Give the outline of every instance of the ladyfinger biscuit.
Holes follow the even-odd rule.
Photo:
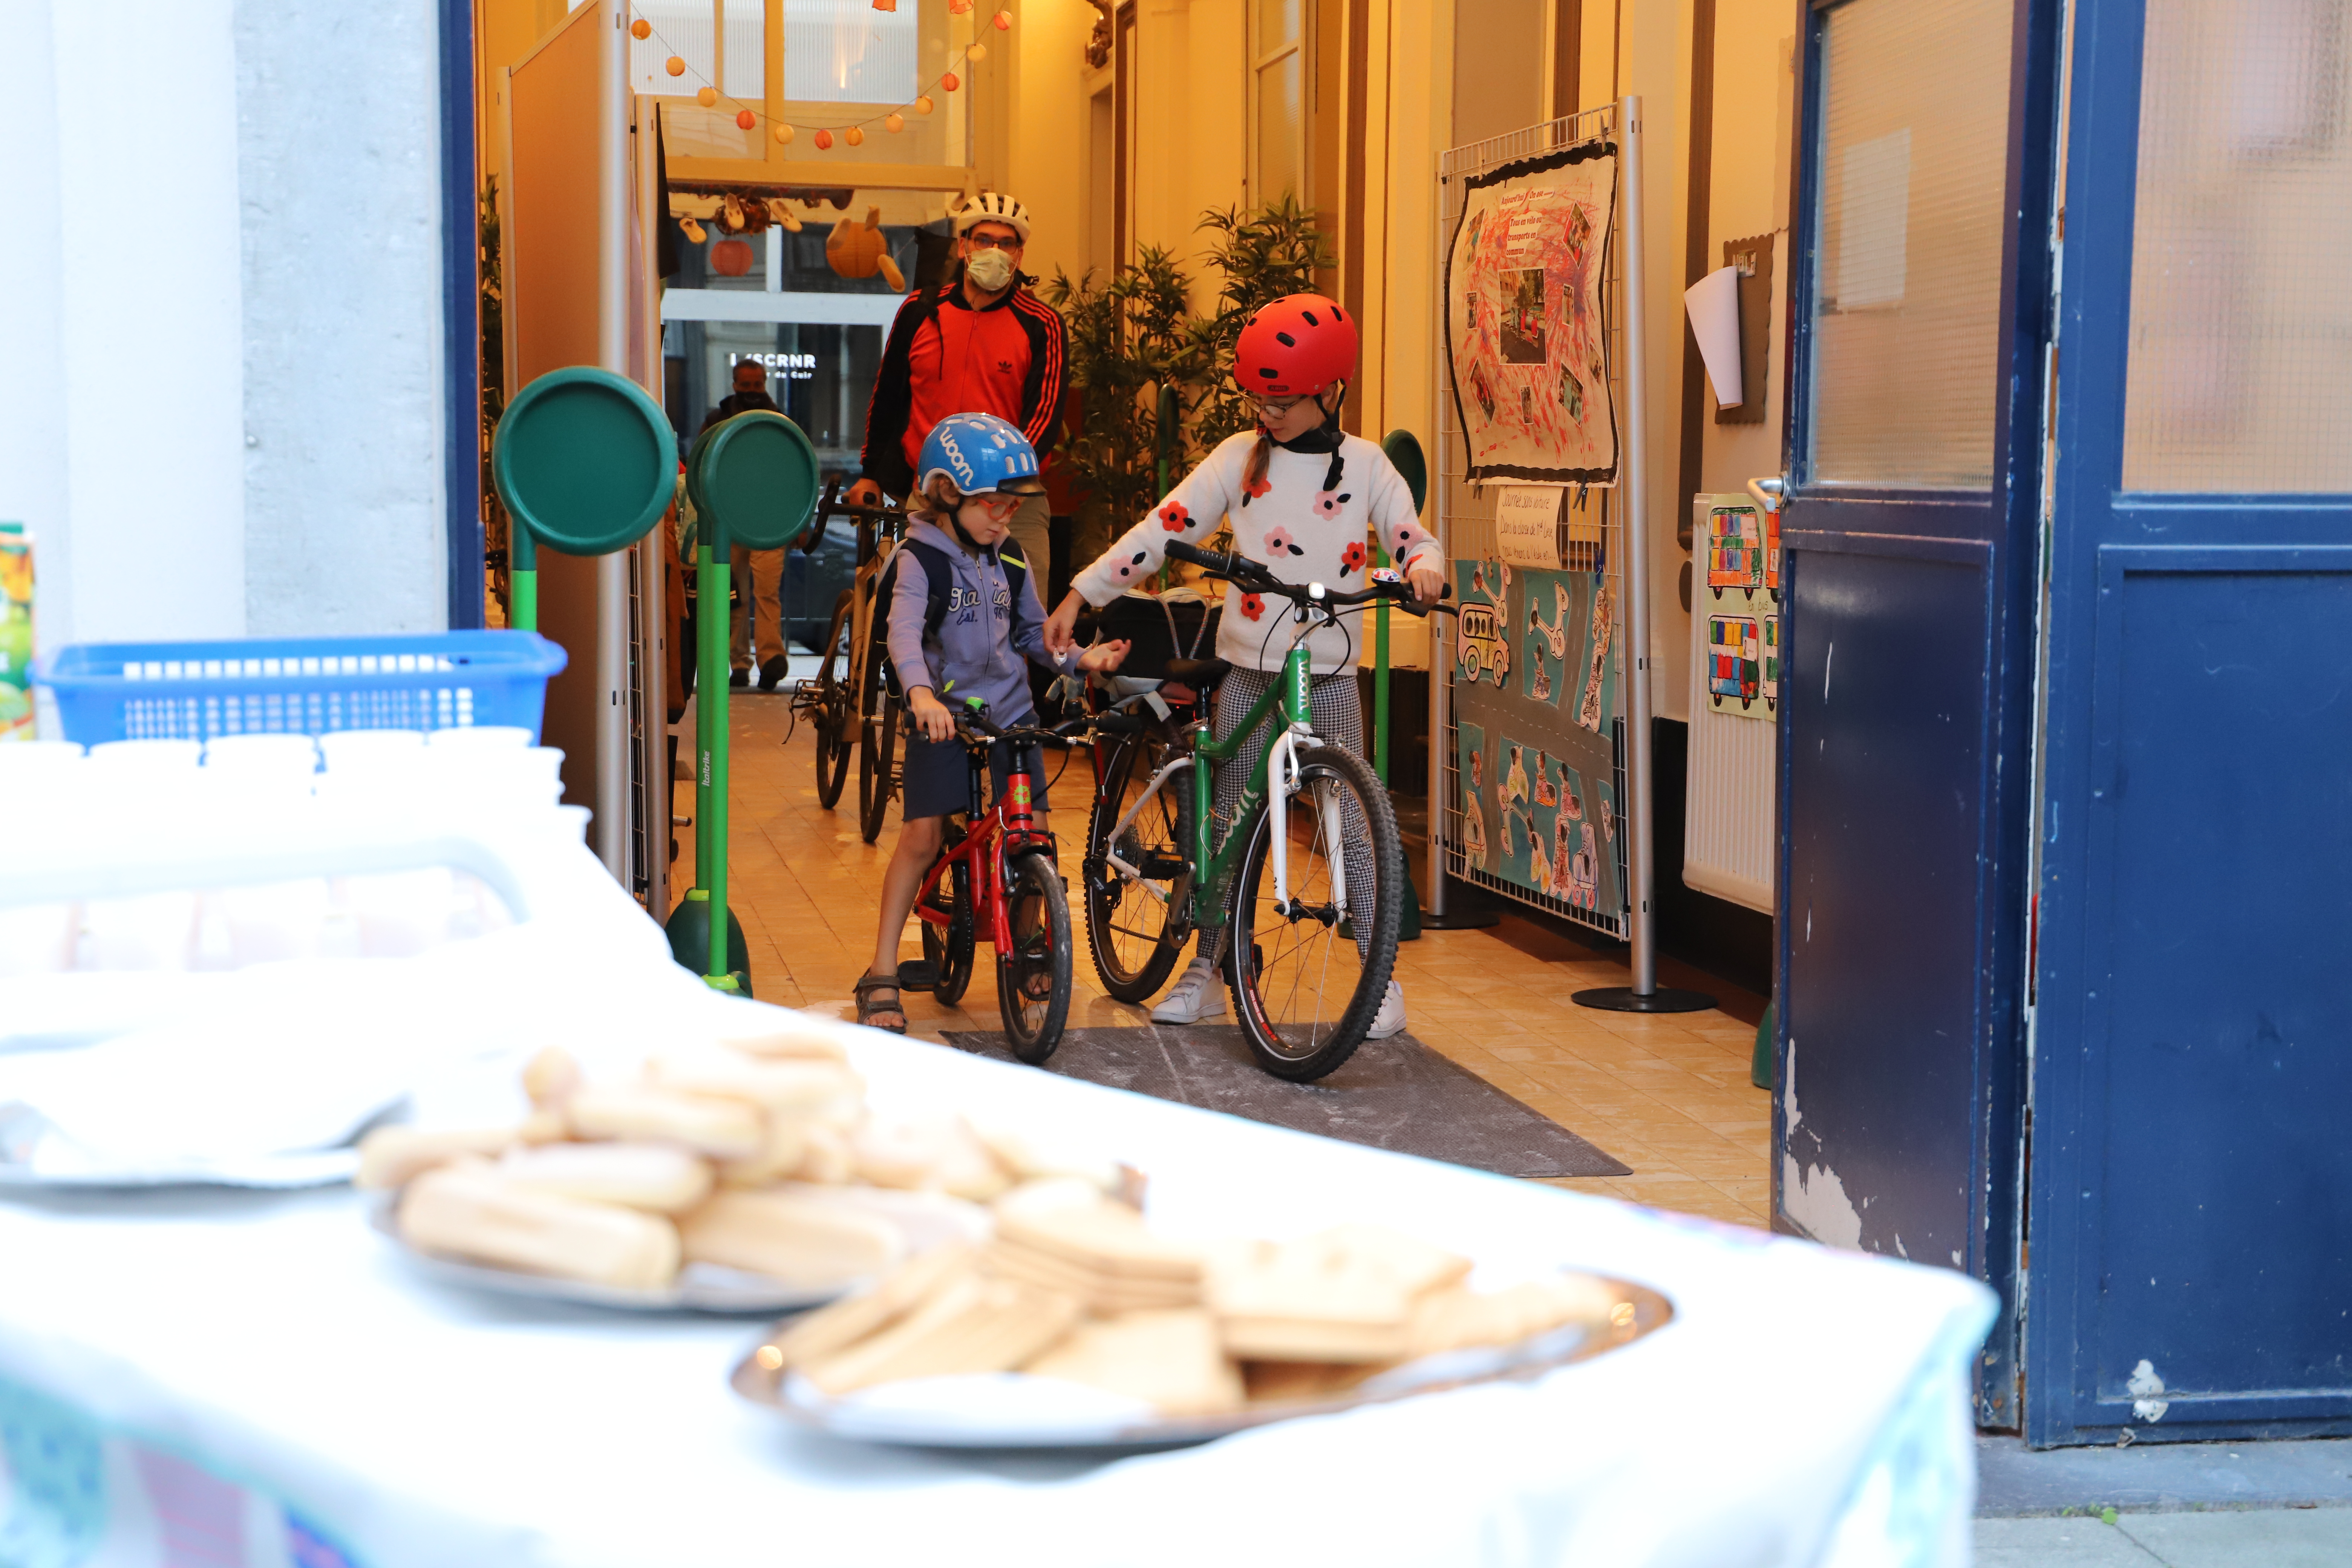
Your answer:
[[[424,1172],[467,1155],[496,1155],[521,1140],[521,1129],[513,1125],[464,1129],[426,1129],[403,1125],[380,1127],[367,1133],[360,1142],[360,1163],[354,1184],[362,1188],[399,1187]]]
[[[588,1085],[572,1093],[566,1110],[574,1136],[590,1141],[623,1141],[671,1143],[719,1159],[740,1159],[755,1155],[764,1144],[767,1129],[761,1110],[739,1100],[707,1098],[646,1087]]]
[[[877,1275],[899,1262],[908,1249],[898,1228],[869,1214],[816,1201],[810,1196],[771,1190],[722,1189],[679,1221],[686,1261],[711,1263],[794,1282],[826,1285]]]
[[[401,1198],[397,1219],[400,1234],[414,1247],[500,1267],[630,1289],[656,1289],[671,1283],[679,1263],[679,1237],[668,1219],[631,1209],[525,1190],[502,1179],[486,1163],[467,1162],[426,1172],[409,1183]]]
[[[685,1151],[667,1145],[616,1143],[554,1143],[509,1151],[495,1169],[501,1179],[524,1190],[665,1214],[677,1214],[699,1204],[712,1190],[712,1171],[705,1161]]]
[[[741,1101],[772,1113],[815,1120],[851,1113],[863,1103],[864,1081],[844,1066],[828,1060],[759,1059],[736,1050],[710,1047],[656,1054],[646,1064],[647,1080],[659,1088],[678,1092]]]

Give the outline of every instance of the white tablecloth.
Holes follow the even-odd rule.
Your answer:
[[[1993,1315],[1990,1293],[1953,1273],[1864,1258],[1279,1130],[839,1026],[882,1109],[955,1108],[1000,1123],[1073,1132],[1150,1172],[1153,1222],[1175,1230],[1285,1236],[1360,1216],[1442,1238],[1497,1273],[1570,1264],[1648,1283],[1675,1300],[1675,1322],[1634,1345],[1530,1384],[1482,1387],[1261,1429],[1203,1447],[1138,1458],[940,1454],[864,1447],[799,1431],[728,1390],[727,1371],[761,1331],[743,1321],[631,1317],[467,1294],[413,1278],[348,1191],[13,1194],[0,1200],[0,1563],[35,1568],[143,1568],[183,1563],[418,1568],[788,1563],[797,1565],[1393,1564],[1795,1565],[1965,1562],[1973,1478],[1964,1367]],[[506,974],[472,1000],[480,1018],[517,1033],[533,998],[562,1015],[675,1020],[687,1031],[756,1005],[719,999],[660,958],[657,940],[603,943],[593,982],[559,958],[549,974]]]

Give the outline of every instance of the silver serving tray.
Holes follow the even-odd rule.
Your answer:
[[[244,1161],[209,1162],[135,1170],[42,1174],[20,1163],[0,1162],[0,1188],[58,1190],[131,1190],[188,1186],[207,1186],[274,1190],[291,1190],[333,1185],[349,1182],[356,1173],[360,1160],[356,1149],[343,1148],[257,1157]]]
[[[369,1222],[415,1272],[441,1283],[517,1297],[650,1313],[691,1313],[763,1316],[797,1311],[824,1304],[875,1282],[865,1277],[815,1283],[793,1282],[702,1263],[687,1264],[673,1285],[663,1289],[634,1289],[499,1268],[414,1247],[399,1234],[396,1222],[397,1192],[377,1194],[370,1205]],[[954,1226],[943,1219],[926,1228],[919,1215],[896,1215],[907,1227],[911,1252],[958,1238]]]
[[[786,1369],[761,1364],[772,1335],[745,1354],[730,1375],[735,1393],[800,1425],[835,1436],[888,1445],[966,1449],[1139,1449],[1192,1445],[1274,1422],[1333,1413],[1486,1383],[1533,1381],[1555,1370],[1607,1354],[1654,1332],[1671,1320],[1675,1310],[1665,1296],[1641,1285],[1604,1278],[1619,1297],[1611,1326],[1596,1332],[1574,1324],[1510,1346],[1452,1352],[1385,1370],[1345,1394],[1319,1398],[1253,1401],[1239,1409],[1200,1416],[1139,1415],[1125,1412],[1099,1414],[1074,1413],[1066,1418],[1034,1412],[999,1426],[972,1418],[968,1407],[926,1410],[912,1403],[878,1406],[855,1399],[831,1400]],[[1049,1384],[1049,1379],[1018,1379],[1023,1384]]]

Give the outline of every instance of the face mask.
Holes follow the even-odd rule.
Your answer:
[[[984,292],[1000,292],[1012,282],[1015,271],[1012,258],[1002,250],[992,248],[978,251],[966,260],[966,272],[971,280]]]

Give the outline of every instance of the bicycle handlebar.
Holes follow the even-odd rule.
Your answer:
[[[1090,731],[1124,734],[1140,732],[1145,722],[1137,715],[1084,716],[1050,728],[1034,725],[1002,726],[988,715],[984,708],[953,708],[958,741],[970,747],[1003,741],[1017,745],[1031,744],[1066,749]],[[911,714],[904,722],[910,731],[915,728]]]
[[[1171,541],[1165,547],[1165,554],[1256,592],[1274,594],[1303,605],[1310,602],[1340,609],[1381,599],[1411,603],[1416,597],[1402,582],[1374,581],[1360,591],[1335,592],[1319,584],[1297,584],[1279,580],[1265,564],[1238,554],[1213,552],[1179,541]],[[1451,584],[1442,587],[1439,600],[1426,606],[1427,610],[1458,614],[1458,606],[1443,602],[1452,596]]]

